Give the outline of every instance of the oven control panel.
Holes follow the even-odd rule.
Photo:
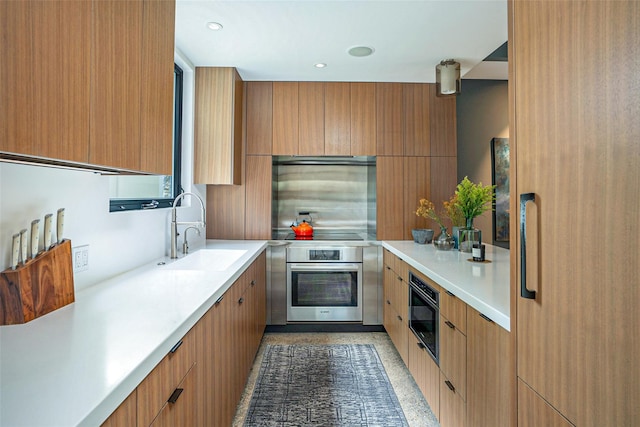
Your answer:
[[[428,297],[437,307],[439,304],[439,292],[434,289],[412,273],[410,272],[409,282],[413,287],[418,289],[424,293],[426,297]]]
[[[305,247],[291,247],[287,248],[287,263],[295,262],[312,263],[351,262],[362,263],[362,247],[319,247],[311,248],[307,246]]]

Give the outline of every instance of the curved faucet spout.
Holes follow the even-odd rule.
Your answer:
[[[197,194],[190,192],[183,192],[174,199],[171,215],[171,258],[177,258],[177,238],[178,234],[177,229],[177,225],[187,225],[205,228],[206,226],[206,209],[203,200]],[[177,210],[176,208],[179,201],[187,195],[194,196],[199,201],[201,208],[201,216],[200,221],[177,222]]]

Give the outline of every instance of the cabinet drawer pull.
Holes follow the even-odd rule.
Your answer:
[[[214,304],[216,304],[214,305],[220,304],[224,297],[224,295],[221,296],[216,300]]]
[[[527,299],[535,299],[536,293],[535,291],[531,291],[527,288],[526,281],[526,204],[529,202],[535,202],[535,193],[525,193],[520,195],[520,234],[521,272],[520,285],[521,297]]]
[[[174,404],[176,403],[183,390],[182,388],[177,388],[177,390],[176,388],[170,397],[169,396],[168,402]]]
[[[445,383],[450,390],[454,392],[455,392],[455,388],[452,383],[448,380],[445,380]]]
[[[398,320],[403,321],[402,317],[398,315],[398,317],[397,315]]]
[[[244,302],[244,298],[242,296],[238,301],[239,304],[242,304]]]
[[[252,287],[255,286],[255,280],[251,280],[250,284]]]
[[[446,289],[445,293],[450,296],[455,298],[457,296],[451,292],[447,290]]]
[[[449,328],[454,329],[455,329],[455,325],[449,321],[447,321],[449,320],[445,321],[445,323]]]
[[[183,343],[183,341],[181,340],[171,348],[170,352],[171,354],[175,353],[178,349]]]
[[[481,313],[479,313],[479,316],[485,320],[489,322],[493,323],[493,320],[488,317],[485,315]]]
[[[388,270],[390,270],[392,269],[388,266],[386,266],[387,271]]]
[[[417,342],[417,346],[421,349],[424,350],[426,348],[424,344],[421,342]]]
[[[403,278],[399,276],[397,277],[399,281],[403,281]]]
[[[386,300],[386,302],[389,306],[391,304],[389,300]]]

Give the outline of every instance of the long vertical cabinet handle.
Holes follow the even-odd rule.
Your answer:
[[[535,299],[536,293],[535,291],[530,291],[526,286],[526,204],[529,202],[535,202],[535,193],[525,193],[520,195],[520,243],[521,265],[521,284],[520,289],[522,298],[531,299]]]

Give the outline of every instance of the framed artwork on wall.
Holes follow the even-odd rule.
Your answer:
[[[493,214],[493,245],[509,248],[509,143],[509,138],[492,138],[491,143],[492,177],[492,184],[495,185],[495,198]]]

